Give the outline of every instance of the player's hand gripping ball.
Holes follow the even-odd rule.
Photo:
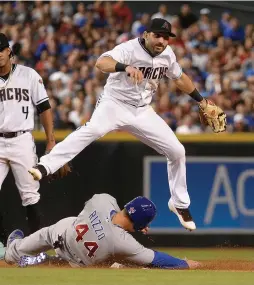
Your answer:
[[[216,105],[212,102],[212,101],[204,99],[206,100],[206,105],[202,107],[200,103],[199,106],[199,112],[200,120],[203,125],[209,125],[215,133],[224,132],[226,129],[227,122],[226,121],[226,115],[221,108]]]

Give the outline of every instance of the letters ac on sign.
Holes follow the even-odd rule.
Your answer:
[[[191,203],[190,206],[192,214],[197,226],[196,233],[247,233],[254,234],[254,159],[247,157],[187,157],[186,163],[187,181],[187,185]],[[154,233],[184,233],[183,230],[176,217],[170,213],[167,205],[170,195],[167,174],[167,163],[165,159],[159,156],[147,156],[144,160],[144,195],[154,201],[157,207],[158,213],[151,225],[151,231]]]
[[[204,222],[206,224],[210,224],[212,220],[213,214],[216,209],[217,204],[223,204],[228,205],[229,211],[232,218],[237,218],[241,214],[247,216],[254,216],[254,208],[251,209],[247,208],[245,199],[246,195],[245,190],[245,186],[246,180],[250,178],[254,178],[254,169],[249,169],[244,171],[240,173],[237,179],[237,184],[235,185],[236,189],[236,193],[235,197],[229,174],[226,166],[222,164],[218,166],[211,191],[210,197],[205,217]],[[220,189],[224,189],[224,195],[220,195]]]

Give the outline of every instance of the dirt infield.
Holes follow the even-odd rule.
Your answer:
[[[210,260],[208,261],[201,261],[201,268],[195,269],[198,270],[214,270],[233,271],[254,272],[254,262],[249,261],[233,260]],[[59,268],[70,268],[71,270],[71,267],[67,266],[45,265],[41,265],[40,268],[46,268],[50,269]],[[0,268],[13,268],[13,266],[7,264],[3,261],[0,261]]]
[[[234,271],[253,271],[254,273],[254,262],[249,261],[233,260],[211,260],[207,261],[202,261],[202,268],[198,269],[199,270],[215,270]]]

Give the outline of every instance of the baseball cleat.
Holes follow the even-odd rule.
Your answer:
[[[4,256],[4,259],[7,264],[11,265],[15,263],[13,260],[8,259],[7,250],[10,245],[14,240],[18,239],[22,239],[24,238],[24,234],[21,230],[17,229],[13,231],[8,237],[7,241],[7,245]]]
[[[190,231],[192,231],[196,229],[196,226],[193,220],[189,210],[188,208],[183,209],[177,208],[176,208],[171,200],[171,198],[168,203],[169,210],[176,214],[179,220],[183,227]]]
[[[45,253],[41,253],[35,256],[26,256],[26,255],[21,257],[18,263],[18,267],[22,267],[33,266],[39,265],[45,263],[49,261],[49,256]]]
[[[47,175],[47,172],[44,166],[39,164],[38,164],[29,170],[28,171],[33,177],[34,180],[37,181],[41,180],[43,177]]]
[[[24,238],[24,234],[21,230],[17,229],[13,231],[9,236],[7,240],[7,248],[9,247],[12,242],[16,239],[22,239]]]

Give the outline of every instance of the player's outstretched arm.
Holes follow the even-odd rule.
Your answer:
[[[121,256],[125,256],[123,264],[128,264],[128,263],[143,267],[151,268],[172,269],[194,269],[201,265],[195,261],[180,259],[176,258],[165,253],[153,250],[145,247],[137,241],[134,237],[127,233],[124,237],[124,243],[116,244],[116,249],[115,253]]]
[[[174,81],[177,87],[183,92],[188,94],[195,100],[202,105],[205,105],[206,103],[203,97],[199,93],[196,89],[193,83],[189,77],[184,73],[182,73],[181,77],[175,80]]]
[[[166,269],[196,269],[200,267],[201,265],[200,263],[190,260],[186,260],[177,258],[169,255],[165,253],[157,251],[154,251],[154,258],[152,262],[148,266],[148,267]]]
[[[189,94],[192,98],[198,102],[200,110],[200,115],[201,123],[205,125],[209,125],[215,133],[222,132],[226,130],[227,121],[226,123],[226,115],[223,111],[222,109],[217,106],[212,102],[209,100],[204,99],[195,87],[193,83],[189,77],[184,73],[182,73],[181,77],[177,79],[174,81],[176,85],[179,89],[185,93]]]

